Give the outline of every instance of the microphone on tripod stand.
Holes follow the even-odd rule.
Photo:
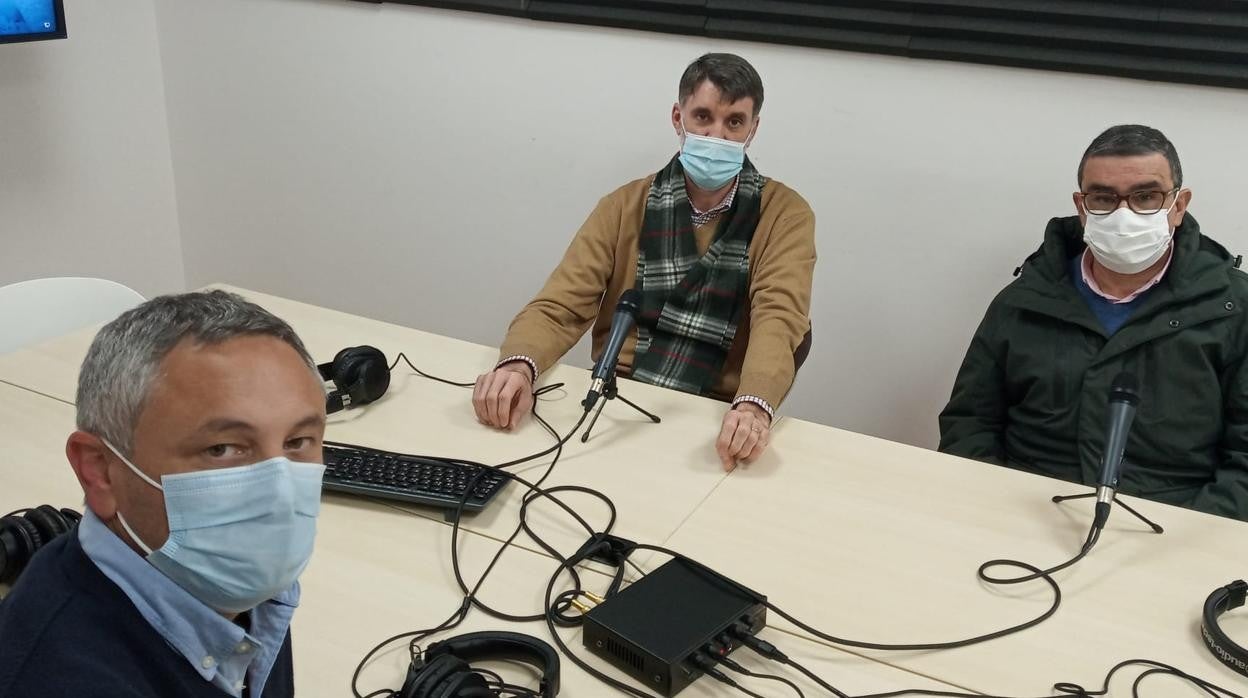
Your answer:
[[[1163,527],[1152,521],[1126,503],[1116,499],[1128,438],[1139,402],[1138,382],[1133,374],[1122,372],[1115,377],[1109,394],[1105,444],[1101,457],[1101,468],[1094,493],[1054,496],[1051,501],[1058,503],[1073,500],[1095,497],[1096,501],[1092,531],[1097,534],[1102,530],[1109,517],[1111,508],[1115,502],[1158,534],[1164,533]]]
[[[624,341],[635,324],[639,310],[640,294],[634,289],[628,289],[621,295],[613,317],[610,333],[602,354],[592,369],[592,383],[582,404],[583,408],[587,411],[593,408],[610,382],[614,375]]]
[[[1103,527],[1108,518],[1119,484],[1119,479],[1128,439],[1139,401],[1138,382],[1133,374],[1122,372],[1115,377],[1110,391],[1105,446],[1102,454],[1100,475],[1097,481],[1095,523],[1096,528]]]

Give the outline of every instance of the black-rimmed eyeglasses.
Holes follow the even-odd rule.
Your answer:
[[[1139,214],[1148,215],[1154,214],[1163,209],[1171,196],[1179,191],[1177,187],[1169,191],[1153,190],[1134,191],[1124,196],[1112,191],[1080,192],[1080,197],[1086,211],[1091,214],[1098,215],[1107,215],[1118,209],[1124,199],[1131,210]]]

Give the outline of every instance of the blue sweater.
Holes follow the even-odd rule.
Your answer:
[[[1083,256],[1079,253],[1071,261],[1069,270],[1076,289],[1105,330],[1107,335],[1112,336],[1127,322],[1134,311],[1154,289],[1149,289],[1128,303],[1115,303],[1101,296],[1091,289],[1084,279],[1082,267]]]
[[[0,604],[0,698],[23,698],[30,696],[53,698],[107,697],[128,698],[227,698],[228,694],[203,679],[141,616],[124,593],[95,566],[82,550],[76,529],[44,546],[31,561],[9,595]],[[289,632],[261,696],[245,698],[286,698],[294,695]]]

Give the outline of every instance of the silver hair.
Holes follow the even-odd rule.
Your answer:
[[[152,299],[124,313],[103,327],[95,337],[81,366],[76,397],[78,429],[103,437],[124,453],[132,453],[135,427],[151,389],[158,377],[162,360],[182,341],[188,338],[202,345],[214,345],[241,336],[270,336],[282,340],[295,349],[315,374],[315,363],[294,330],[284,321],[238,295],[219,290],[162,296]]]

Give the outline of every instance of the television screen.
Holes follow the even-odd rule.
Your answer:
[[[0,0],[0,43],[46,39],[65,38],[66,34],[62,0]]]

